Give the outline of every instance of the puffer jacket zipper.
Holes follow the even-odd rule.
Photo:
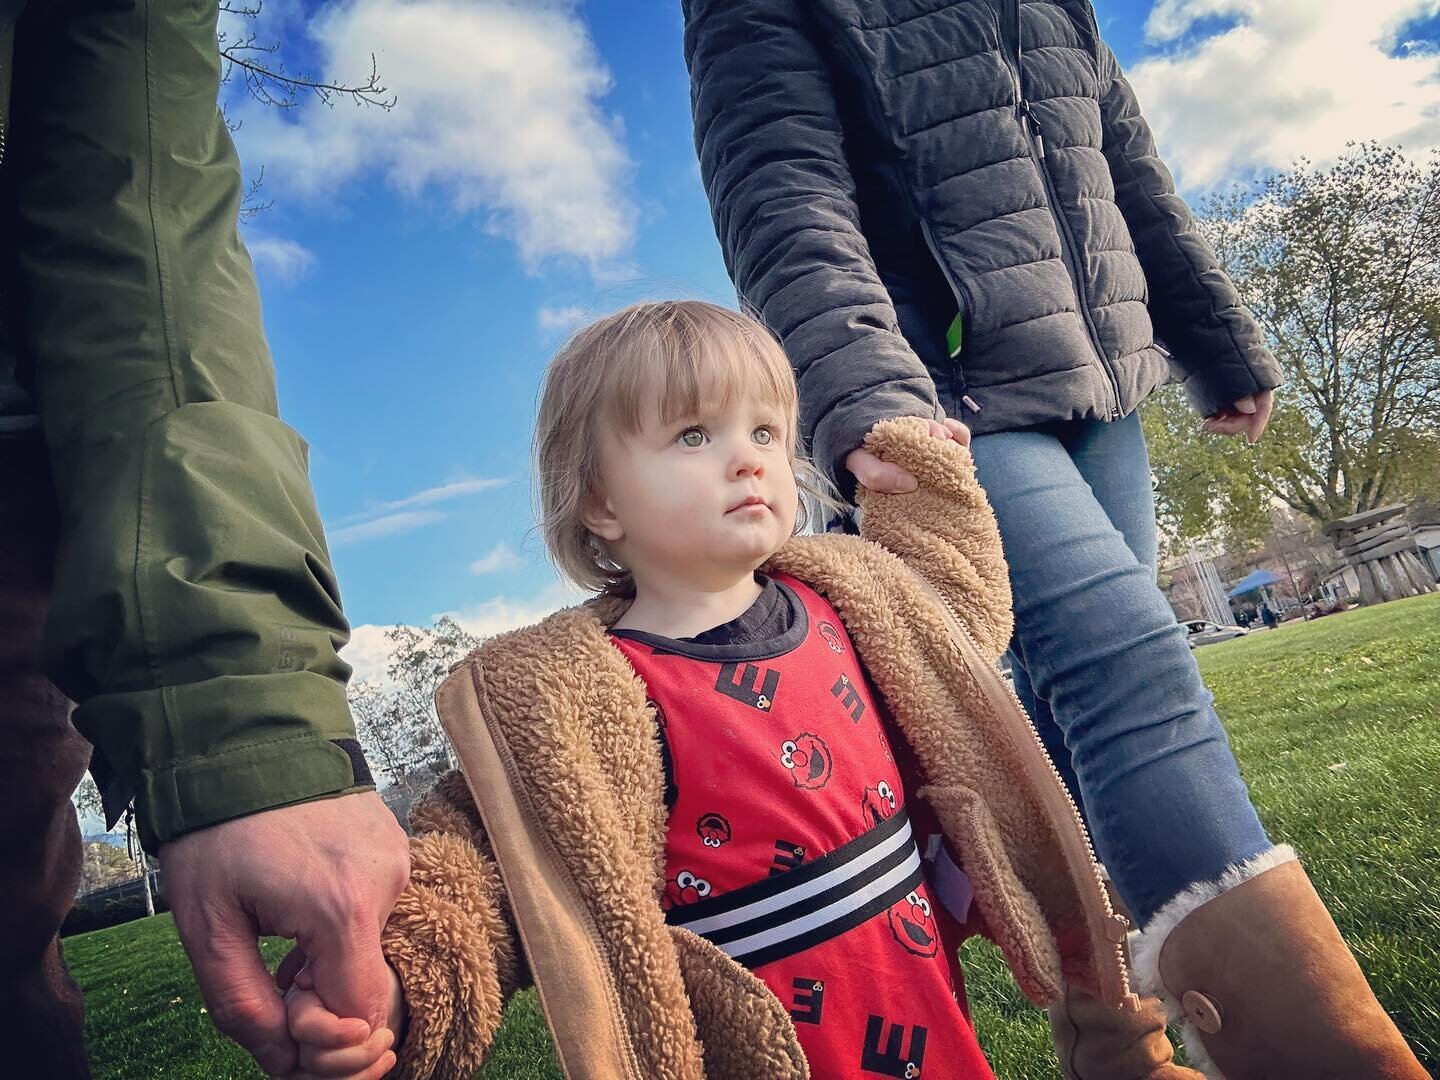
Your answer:
[[[1006,0],[1002,3],[1001,40],[1009,45],[1003,51],[1013,79],[1017,114],[1032,161],[1044,185],[1047,205],[1060,237],[1063,260],[1070,278],[1077,308],[1100,366],[1107,378],[1111,393],[1110,420],[1119,419],[1121,412],[1121,393],[1117,374],[1107,355],[1094,323],[1086,277],[1078,255],[1079,247],[1068,219],[1060,206],[1060,199],[1046,160],[1042,127],[1025,95],[1021,76],[1023,55],[1021,7],[1023,0]]]

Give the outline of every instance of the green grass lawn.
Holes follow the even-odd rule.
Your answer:
[[[1440,833],[1434,819],[1440,783],[1440,596],[1428,596],[1295,625],[1204,648],[1198,654],[1262,817],[1275,839],[1294,842],[1379,995],[1432,1071],[1440,1067]],[[89,1003],[88,1036],[99,1078],[183,1077],[259,1077],[245,1055],[212,1032],[168,914],[68,940],[65,953]],[[971,941],[964,952],[971,1001],[980,1035],[999,1077],[1041,1080],[1055,1075],[1045,1019],[1020,997],[993,948]],[[525,993],[513,1001],[482,1078],[559,1078],[535,998]],[[284,942],[267,942],[264,951],[272,965],[284,954]]]

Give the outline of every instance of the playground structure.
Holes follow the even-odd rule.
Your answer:
[[[1393,505],[1372,510],[1334,521],[1324,526],[1324,531],[1348,566],[1354,570],[1359,582],[1361,603],[1367,605],[1437,591],[1437,586],[1421,558],[1421,550],[1412,527],[1404,520],[1405,506]]]

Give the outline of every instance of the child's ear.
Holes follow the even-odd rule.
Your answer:
[[[581,521],[590,532],[606,542],[614,543],[624,539],[624,531],[607,498],[599,495],[591,495],[581,515]]]

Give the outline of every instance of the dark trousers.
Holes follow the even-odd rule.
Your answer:
[[[0,940],[0,1074],[58,1080],[90,1077],[83,1041],[83,1000],[64,963],[57,932],[73,900],[80,878],[80,834],[70,797],[83,775],[91,749],[70,723],[71,704],[40,671],[40,644],[49,595],[56,534],[56,509],[45,447],[38,437],[0,437],[0,854],[0,892],[6,914]]]

